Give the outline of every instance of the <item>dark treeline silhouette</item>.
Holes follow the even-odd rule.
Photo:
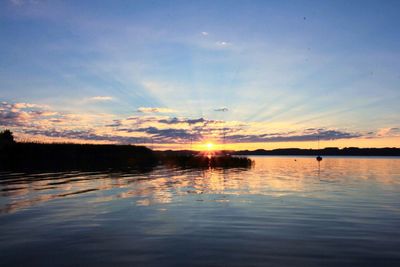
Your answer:
[[[124,145],[105,145],[83,144],[71,144],[65,143],[61,144],[47,143],[15,142],[12,133],[8,130],[0,132],[0,171],[20,171],[29,172],[52,171],[79,170],[126,170],[131,169],[143,171],[150,171],[158,164],[188,168],[199,168],[220,167],[224,168],[237,167],[247,167],[251,166],[251,161],[246,158],[231,157],[226,155],[209,157],[193,151],[177,152],[156,152],[144,146]]]
[[[125,168],[132,168],[144,170],[150,169],[157,164],[158,160],[154,153],[149,149],[143,146],[117,145],[101,145],[79,144],[51,144],[29,143],[15,143],[10,145],[6,145],[1,148],[0,163],[0,169],[5,170],[19,170],[23,171],[36,170],[100,170],[112,168],[114,169]]]
[[[2,148],[4,146],[10,145],[14,143],[15,143],[14,137],[11,131],[7,129],[5,130],[0,132],[0,148]]]
[[[236,155],[306,155],[313,156],[317,155],[326,156],[400,156],[400,148],[366,148],[350,147],[341,149],[334,147],[329,147],[322,149],[304,149],[294,148],[280,149],[268,150],[260,149],[251,151],[249,150],[237,151],[233,153]]]

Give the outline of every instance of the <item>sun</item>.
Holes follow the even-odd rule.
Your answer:
[[[211,151],[212,150],[214,149],[214,144],[210,142],[206,143],[207,150]]]

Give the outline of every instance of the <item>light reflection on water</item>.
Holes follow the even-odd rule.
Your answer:
[[[326,158],[318,165],[314,158],[300,157],[254,157],[255,165],[252,169],[187,170],[159,168],[147,173],[118,173],[80,172],[32,174],[0,173],[0,265],[5,266],[30,264],[43,266],[87,264],[99,265],[194,266],[263,266],[268,265],[301,266],[337,266],[372,265],[398,266],[400,259],[400,175],[400,158]]]

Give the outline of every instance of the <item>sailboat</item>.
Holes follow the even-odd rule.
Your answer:
[[[320,152],[320,137],[318,134],[318,152]],[[322,158],[319,154],[316,158],[316,159],[318,162],[322,161]]]

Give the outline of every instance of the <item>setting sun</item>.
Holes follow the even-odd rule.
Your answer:
[[[209,142],[209,143],[206,144],[207,150],[213,150],[214,146],[214,144]]]

